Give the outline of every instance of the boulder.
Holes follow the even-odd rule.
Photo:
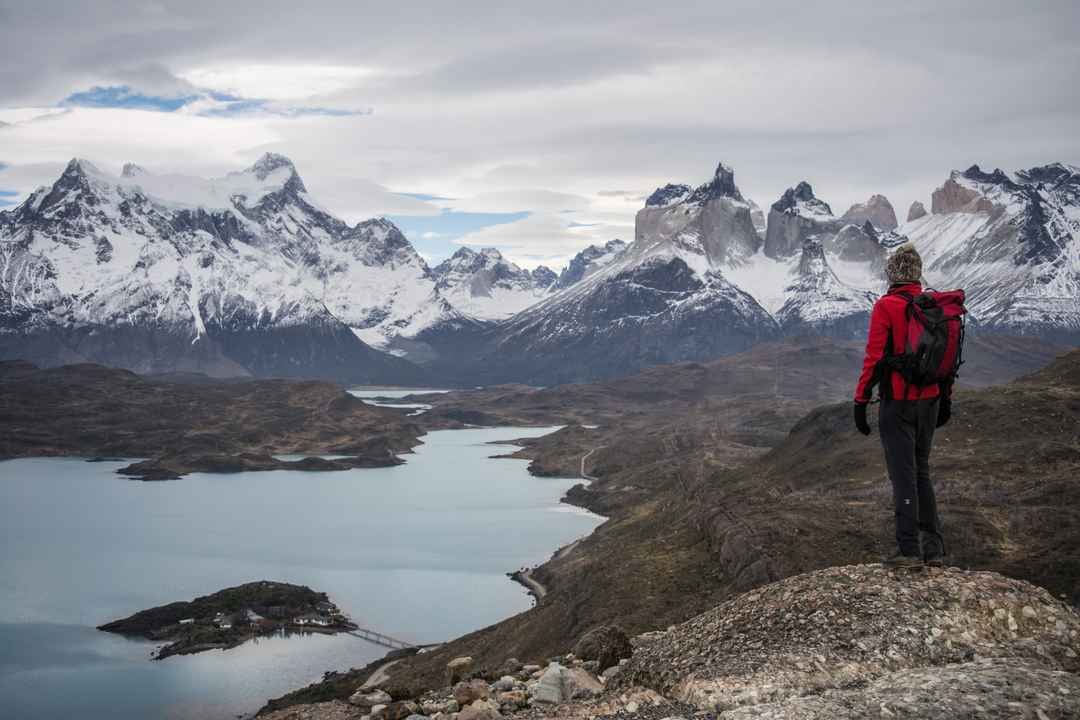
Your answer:
[[[464,707],[477,700],[487,699],[490,695],[490,691],[487,683],[482,680],[477,679],[469,681],[457,683],[452,689],[453,696],[460,706]]]
[[[587,671],[580,667],[568,668],[558,663],[551,663],[532,690],[532,697],[537,702],[553,704],[568,702],[572,700],[593,697],[602,691],[603,685]]]
[[[510,711],[526,707],[528,702],[528,696],[524,690],[511,690],[505,692],[497,693],[496,698],[501,710]]]
[[[502,717],[500,713],[498,704],[492,701],[486,700],[478,700],[459,711],[458,716],[458,720],[498,720]]]
[[[386,705],[392,702],[392,698],[389,694],[382,690],[368,691],[361,689],[349,697],[348,702],[357,707],[369,709],[379,705]]]
[[[383,705],[379,705],[372,708],[370,715],[372,720],[405,720],[411,715],[416,714],[419,709],[415,702],[407,701],[399,701]]]
[[[513,690],[516,686],[518,682],[513,676],[505,675],[491,685],[491,690],[498,692]]]
[[[599,672],[618,664],[621,659],[630,657],[633,652],[633,647],[627,635],[617,628],[610,625],[606,625],[595,628],[580,638],[574,648],[574,655],[586,661],[596,661],[599,665]]]
[[[467,677],[472,670],[473,660],[471,657],[459,657],[450,661],[447,665],[448,684],[452,684]]]
[[[620,672],[622,665],[615,665],[604,670],[601,674],[601,680],[606,683],[616,676]]]
[[[603,689],[603,685],[585,669],[576,667],[568,670],[564,677],[565,686],[564,693],[570,699],[580,699],[589,698],[599,694]]]
[[[532,697],[536,702],[555,704],[567,701],[569,697],[566,692],[566,683],[565,676],[568,672],[567,668],[558,663],[552,662],[543,672],[532,692]]]

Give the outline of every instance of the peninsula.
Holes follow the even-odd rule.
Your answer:
[[[270,581],[258,581],[226,589],[186,602],[175,602],[141,611],[128,617],[101,625],[98,630],[168,643],[155,652],[154,659],[160,660],[177,654],[193,654],[214,649],[231,649],[250,639],[280,632],[307,632],[334,633],[351,631],[357,628],[329,599],[326,593],[314,591],[309,587]]]

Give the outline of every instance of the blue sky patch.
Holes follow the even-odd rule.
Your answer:
[[[452,201],[454,198],[440,196],[423,193],[397,192],[396,195],[417,199],[423,201]]]
[[[0,189],[0,207],[15,205],[17,203],[11,198],[16,198],[21,194],[16,191],[4,190]],[[0,164],[0,169],[3,169],[3,164]]]
[[[391,215],[387,217],[398,226],[418,251],[434,258],[436,262],[450,256],[460,247],[455,241],[467,234],[487,227],[515,222],[528,217],[531,213],[526,211],[503,213],[458,212],[444,208],[439,215],[426,216],[404,215]]]
[[[209,90],[185,95],[168,97],[147,94],[125,85],[110,86],[95,86],[87,90],[73,93],[59,103],[59,107],[111,108],[175,112],[196,101],[209,98],[220,105],[199,111],[199,115],[213,117],[225,117],[240,116],[262,113],[286,117],[323,116],[335,117],[366,114],[371,114],[371,110],[362,111],[320,106],[283,106],[261,98],[245,98],[231,93]]]
[[[74,93],[61,101],[60,105],[66,107],[117,108],[173,112],[198,99],[198,95],[190,95],[171,97],[149,95],[133,90],[129,86],[95,86],[88,90]]]

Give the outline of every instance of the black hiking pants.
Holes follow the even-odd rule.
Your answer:
[[[934,490],[929,474],[929,459],[938,413],[939,398],[916,400],[893,400],[883,397],[879,412],[879,429],[889,476],[892,484],[895,510],[896,540],[902,555],[929,558],[942,556],[945,551]]]

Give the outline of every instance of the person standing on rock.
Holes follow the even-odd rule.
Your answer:
[[[944,546],[934,490],[929,471],[929,461],[935,429],[945,424],[951,415],[951,381],[947,386],[910,384],[900,373],[889,368],[887,359],[904,354],[911,299],[921,295],[922,259],[911,243],[903,245],[889,258],[886,269],[890,289],[873,305],[863,367],[855,392],[854,417],[856,427],[864,436],[871,433],[866,413],[874,385],[881,382],[879,430],[889,477],[892,483],[898,552],[884,561],[887,566],[901,569],[943,565]]]

